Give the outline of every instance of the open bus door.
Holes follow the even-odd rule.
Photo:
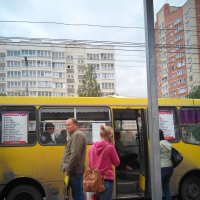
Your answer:
[[[148,185],[148,176],[146,176],[148,171],[148,153],[146,127],[146,120],[144,110],[137,109],[133,109],[127,108],[129,109],[114,109],[113,112],[114,127],[115,139],[115,146],[120,158],[120,165],[116,169],[116,198],[129,198],[134,199],[140,198],[147,197]],[[125,148],[125,155],[119,152],[123,150],[119,150],[119,146]]]
[[[150,185],[149,164],[149,156],[148,145],[147,126],[147,116],[146,110],[142,109],[140,109],[139,112],[139,114],[137,118],[138,126],[138,134],[136,138],[138,148],[140,163],[141,166],[140,171],[140,183],[139,188],[142,192],[143,191],[145,197],[150,197],[150,193],[151,189]]]

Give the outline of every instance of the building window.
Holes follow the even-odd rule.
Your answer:
[[[73,69],[73,66],[72,65],[68,65],[67,68],[68,69]]]
[[[63,72],[53,72],[53,78],[65,78],[65,73]]]
[[[176,58],[180,58],[184,57],[185,53],[181,52],[176,54]]]
[[[73,60],[73,56],[69,55],[68,54],[66,58],[68,62],[69,61],[72,61]]]
[[[183,26],[180,26],[175,29],[175,33],[177,33],[183,30]]]
[[[20,88],[21,86],[21,82],[17,81],[9,81],[7,82],[8,88]]]
[[[176,37],[175,41],[179,41],[183,39],[183,35],[181,34],[177,36]]]
[[[185,22],[185,24],[186,28],[190,28],[190,24],[189,20]]]
[[[114,89],[114,83],[108,83],[104,82],[103,84],[102,82],[102,88],[105,89]]]
[[[65,52],[53,52],[52,55],[53,58],[58,58],[60,59],[63,58],[61,59],[65,58],[64,53]]]
[[[179,90],[178,88],[178,93],[181,94],[186,92],[186,88],[180,88]]]
[[[192,57],[191,57],[187,58],[188,65],[189,64],[193,63],[192,62]]]
[[[101,65],[101,69],[104,70],[114,70],[114,65],[111,63],[104,63],[102,64]]]
[[[17,71],[7,71],[7,76],[10,78],[19,78],[21,74],[21,72]]]
[[[177,63],[177,68],[181,67],[185,65],[185,61],[181,61]]]
[[[53,62],[52,64],[52,68],[55,69],[65,69],[65,63],[57,62]]]
[[[178,84],[181,84],[186,82],[186,78],[182,78],[178,80]]]
[[[99,60],[99,54],[87,54],[87,60]]]
[[[185,70],[184,69],[182,70],[178,70],[177,73],[178,76],[181,75],[185,74]]]
[[[38,77],[45,77],[50,78],[51,76],[51,71],[38,71],[37,74]]]
[[[7,67],[20,67],[20,61],[7,61]]]
[[[184,15],[185,19],[188,19],[190,17],[189,12],[188,10]]]
[[[79,57],[78,62],[78,64],[84,64],[84,59],[80,59]]]
[[[91,67],[95,70],[99,70],[99,64],[88,64],[88,67]]]
[[[8,50],[7,51],[7,56],[17,56],[15,57],[20,56],[20,51]]]
[[[48,81],[38,81],[38,86],[39,88],[43,87],[44,88],[48,88],[52,87],[52,82]]]
[[[66,88],[65,83],[53,83],[53,88]]]
[[[37,51],[35,50],[21,50],[21,55],[24,56],[37,56]]]
[[[111,54],[107,53],[109,54],[103,53],[101,55],[101,60],[113,60],[114,59],[114,55],[112,54]]]
[[[37,60],[37,67],[51,67],[51,61],[45,60]]]
[[[102,73],[102,78],[105,79],[114,79],[114,74],[112,73]]]
[[[51,51],[39,50],[37,50],[37,56],[40,57],[51,57]]]
[[[174,20],[174,25],[178,24],[178,23],[182,22],[182,17],[180,17]]]
[[[189,82],[193,81],[193,76],[190,76],[189,78]]]

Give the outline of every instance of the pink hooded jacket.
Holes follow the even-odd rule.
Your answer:
[[[89,153],[89,162],[88,164],[90,168],[94,167],[98,169],[99,169],[101,176],[105,179],[113,180],[114,178],[113,170],[112,165],[117,166],[119,165],[120,161],[117,153],[115,149],[114,145],[110,144],[106,141],[100,141],[95,143],[94,143],[92,147],[90,148]]]

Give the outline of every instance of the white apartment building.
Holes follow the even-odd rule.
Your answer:
[[[30,39],[4,38],[0,37],[0,93],[4,93],[10,96],[19,96],[23,95],[34,96],[77,96],[78,85],[82,85],[82,79],[85,72],[85,68],[88,66],[92,66],[95,70],[97,75],[97,82],[100,86],[103,96],[114,95],[116,90],[115,67],[115,51],[113,46],[104,46],[84,44],[76,42],[68,42],[59,40],[35,39]]]

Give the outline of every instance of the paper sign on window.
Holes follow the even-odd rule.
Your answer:
[[[162,129],[163,130],[165,139],[170,140],[174,140],[175,138],[174,120],[174,116],[172,115],[174,115],[173,111],[159,111],[159,129]]]
[[[2,115],[2,136],[1,140],[3,144],[23,144],[27,143],[27,137],[28,125],[27,127],[28,121],[28,113],[24,112],[4,112]]]
[[[105,125],[105,123],[92,123],[92,141],[95,142],[99,141],[100,139],[100,127],[101,125]]]

